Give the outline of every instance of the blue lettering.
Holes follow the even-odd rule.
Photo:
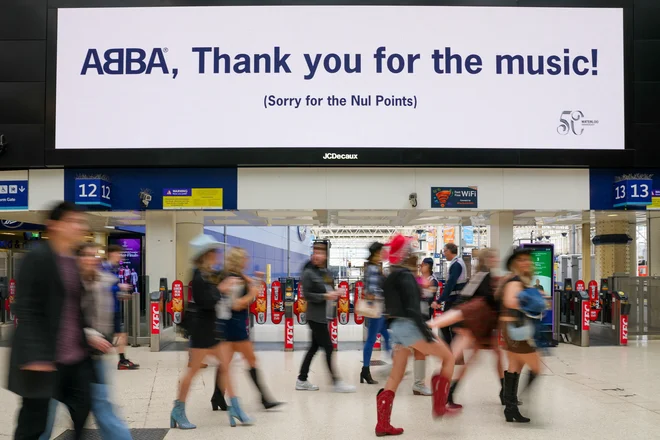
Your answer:
[[[144,50],[135,48],[136,49],[126,49],[126,74],[140,74],[144,73],[146,69],[146,65],[144,61],[146,57],[146,53]],[[136,69],[133,65],[137,65]]]
[[[99,58],[98,53],[96,49],[89,49],[85,58],[85,60],[82,68],[81,75],[87,75],[87,70],[92,69],[96,70],[98,75],[103,75],[103,71],[101,62]]]
[[[159,69],[164,74],[169,74],[169,69],[166,62],[163,49],[159,48],[151,49],[148,62],[145,62],[147,55],[147,50],[139,48],[112,48],[105,51],[103,55],[103,63],[101,60],[96,49],[89,49],[85,58],[81,72],[81,75],[86,75],[90,69],[101,75],[105,74],[112,75],[120,75],[151,74],[153,70]]]

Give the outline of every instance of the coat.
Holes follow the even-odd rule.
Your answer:
[[[18,323],[13,339],[8,372],[8,390],[22,397],[37,399],[51,398],[54,394],[56,378],[56,372],[38,372],[22,370],[22,366],[36,362],[55,363],[56,346],[65,294],[65,290],[57,264],[55,253],[47,242],[42,242],[24,257],[17,278],[14,308]],[[85,319],[81,310],[80,319],[81,326],[79,336],[84,347],[89,353],[90,349],[84,336]],[[81,282],[81,296],[86,296]]]

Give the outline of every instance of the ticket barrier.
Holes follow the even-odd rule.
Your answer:
[[[590,301],[588,293],[584,291],[565,290],[560,292],[561,296],[560,303],[560,337],[562,342],[588,348],[590,340]],[[570,289],[570,285],[566,286]]]
[[[628,341],[628,322],[631,305],[628,297],[624,292],[618,291],[609,292],[606,288],[603,296],[601,288],[602,312],[597,320],[591,322],[590,329],[592,341],[598,341],[606,345],[627,345]]]
[[[157,352],[162,350],[170,344],[174,342],[176,336],[174,327],[172,321],[167,312],[165,306],[169,299],[167,290],[161,289],[150,294],[150,342],[151,352]]]

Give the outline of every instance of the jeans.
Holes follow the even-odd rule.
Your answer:
[[[390,337],[389,332],[387,329],[387,324],[385,316],[380,318],[370,318],[368,321],[368,330],[367,339],[364,346],[363,353],[363,367],[369,367],[373,351],[374,345],[377,339],[379,333],[384,341],[385,348],[388,352],[391,351]]]
[[[298,378],[301,381],[307,381],[310,367],[313,358],[319,348],[323,348],[326,353],[326,359],[329,370],[334,384],[339,380],[335,373],[332,362],[332,358],[334,350],[327,323],[320,323],[309,321],[308,323],[310,327],[312,335],[312,343],[304,359]]]
[[[124,422],[115,414],[114,409],[109,397],[109,389],[106,379],[106,369],[103,360],[93,360],[93,363],[98,383],[91,383],[91,410],[95,417],[101,436],[103,440],[133,440],[128,428]],[[48,440],[51,435],[55,420],[58,401],[51,399],[49,407],[48,419],[46,429],[38,440]]]

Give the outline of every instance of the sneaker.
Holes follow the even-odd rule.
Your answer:
[[[334,388],[334,392],[337,393],[355,393],[356,391],[356,387],[345,383],[341,381],[339,381],[335,383]]]
[[[425,383],[415,383],[413,386],[413,394],[416,395],[427,396],[431,396],[432,394],[432,390],[428,387],[423,384]]]
[[[118,363],[118,370],[135,370],[139,369],[140,365],[136,364],[127,359],[123,359],[125,360],[120,360]]]
[[[310,383],[309,381],[305,381],[297,380],[296,385],[296,390],[305,391],[318,391],[319,387]]]

